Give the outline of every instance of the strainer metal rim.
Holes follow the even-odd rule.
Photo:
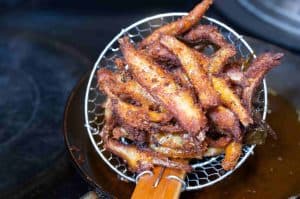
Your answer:
[[[91,85],[93,78],[101,60],[107,51],[118,38],[119,38],[131,29],[139,25],[154,19],[163,18],[163,17],[182,16],[189,14],[185,12],[172,12],[168,13],[159,14],[149,17],[142,19],[123,29],[108,43],[104,49],[100,54],[97,60],[92,69],[88,82],[85,95],[84,108],[85,125],[87,128],[88,134],[94,148],[103,161],[113,170],[120,176],[124,179],[132,182],[136,182],[136,179],[128,176],[123,173],[113,166],[109,161],[103,154],[99,148],[93,135],[100,133],[96,129],[92,128],[89,124],[88,110],[89,90],[90,92]],[[248,151],[242,158],[238,163],[234,169],[225,173],[225,174],[221,176],[216,179],[202,185],[189,187],[188,185],[185,190],[197,190],[216,183],[224,179],[243,164],[250,154],[253,154],[253,150],[255,147],[255,145],[251,145],[248,150]],[[208,17],[204,16],[205,19],[218,25],[232,33],[237,38],[238,38],[252,55],[256,59],[254,52],[250,46],[243,38],[244,37],[240,35],[231,28],[225,24],[215,19]],[[268,100],[267,95],[267,86],[266,81],[264,78],[263,80],[264,100],[264,104],[262,118],[264,120],[266,119],[267,111]],[[217,157],[212,157],[209,161],[214,161]],[[192,165],[193,167],[197,167],[197,165]],[[207,163],[205,161],[202,165]]]

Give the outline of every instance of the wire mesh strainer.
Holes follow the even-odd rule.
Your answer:
[[[99,156],[105,161],[108,166],[116,172],[121,179],[133,182],[137,181],[137,174],[129,171],[125,163],[119,158],[103,148],[103,142],[100,137],[99,134],[103,125],[103,110],[101,105],[105,100],[105,95],[99,92],[97,83],[96,72],[100,67],[104,67],[113,70],[117,69],[114,63],[114,59],[122,56],[117,40],[121,37],[126,35],[130,37],[133,42],[136,43],[140,41],[148,35],[155,29],[159,27],[175,20],[182,16],[187,15],[187,13],[165,13],[146,18],[135,23],[122,30],[105,48],[100,55],[92,70],[86,90],[85,101],[85,122],[90,139]],[[191,166],[195,169],[193,172],[187,174],[185,178],[185,190],[196,190],[213,184],[223,179],[235,170],[227,171],[223,170],[221,164],[223,158],[223,154],[218,156],[197,160],[190,161]],[[256,58],[256,57],[252,49],[242,37],[229,27],[222,23],[214,19],[207,17],[203,17],[200,23],[203,24],[210,24],[216,26],[227,40],[236,47],[237,51],[236,59],[240,57],[247,59]],[[257,96],[255,100],[255,111],[261,112],[263,121],[266,117],[267,109],[267,87],[264,79],[263,83],[257,93]],[[253,151],[255,145],[247,145],[243,147],[243,153],[239,160],[235,169],[239,167],[249,156]]]

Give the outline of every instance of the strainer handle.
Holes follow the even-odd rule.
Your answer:
[[[182,189],[185,185],[184,180],[185,175],[185,171],[181,170],[167,168],[161,167],[155,167],[153,170],[153,175],[148,175],[147,173],[144,175],[139,177],[134,191],[130,199],[157,199],[161,198],[168,199],[175,199],[179,198]]]

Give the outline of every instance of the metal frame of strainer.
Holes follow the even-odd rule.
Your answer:
[[[85,116],[85,123],[89,137],[93,146],[99,155],[109,167],[117,173],[121,180],[136,182],[140,176],[135,173],[130,172],[127,168],[125,163],[121,159],[107,151],[103,147],[103,142],[100,137],[99,133],[103,124],[103,110],[101,110],[101,104],[105,100],[105,96],[101,94],[98,90],[96,75],[96,71],[101,67],[105,67],[114,70],[115,68],[113,61],[116,57],[122,57],[117,40],[117,39],[125,35],[129,36],[133,42],[137,42],[152,32],[154,29],[159,27],[182,16],[187,15],[187,13],[176,13],[159,14],[151,17],[145,18],[121,30],[119,34],[113,38],[101,53],[97,61],[94,66],[89,79],[86,91],[84,108]],[[200,189],[213,184],[223,179],[229,175],[243,163],[253,152],[255,145],[243,146],[243,153],[235,169],[230,171],[224,171],[221,166],[221,160],[223,159],[223,155],[202,159],[203,160],[192,161],[191,165],[194,169],[194,171],[186,175],[184,186],[185,190],[193,190]],[[230,43],[234,44],[239,53],[239,56],[246,58],[250,56],[257,58],[251,48],[241,35],[238,34],[232,29],[226,25],[212,18],[207,17],[203,17],[200,23],[212,24],[216,26]],[[260,106],[256,107],[256,110],[261,112],[264,120],[265,120],[267,112],[267,88],[265,78],[257,96]]]

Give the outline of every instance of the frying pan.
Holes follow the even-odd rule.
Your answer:
[[[287,138],[286,133],[286,128],[297,125],[297,119],[288,123],[277,120],[287,108],[278,102],[275,97],[270,100],[270,106],[273,110],[269,117],[271,124],[280,137],[277,141],[270,140],[263,146],[256,149],[255,156],[249,157],[245,164],[232,175],[221,182],[200,191],[187,192],[181,193],[181,198],[220,198],[225,196],[231,198],[241,198],[246,196],[250,198],[287,198],[293,195],[298,195],[300,190],[299,183],[300,176],[296,173],[292,176],[283,185],[279,179],[283,179],[287,174],[283,172],[277,172],[276,175],[270,173],[269,169],[271,166],[274,170],[281,171],[282,169],[295,171],[299,166],[298,162],[289,158],[298,154],[297,136],[288,140],[292,147],[287,147],[283,154],[282,150],[277,150],[274,146],[278,146],[285,147]],[[73,90],[66,105],[64,116],[64,136],[66,145],[70,154],[70,158],[84,179],[93,187],[100,197],[107,198],[129,198],[134,189],[134,184],[121,181],[115,174],[102,160],[95,151],[89,139],[86,128],[84,126],[84,96],[89,75],[87,73]],[[254,49],[256,53],[261,53],[267,50],[278,52],[284,52],[285,57],[281,66],[270,73],[267,79],[269,86],[277,91],[278,95],[286,96],[288,100],[285,100],[293,106],[288,108],[294,110],[293,107],[300,108],[300,79],[297,77],[300,72],[300,58],[285,50],[253,38],[245,37],[245,39]],[[289,162],[276,164],[278,154],[284,159],[289,159]],[[265,179],[263,185],[261,183],[261,175]],[[257,192],[249,192],[253,190]]]

